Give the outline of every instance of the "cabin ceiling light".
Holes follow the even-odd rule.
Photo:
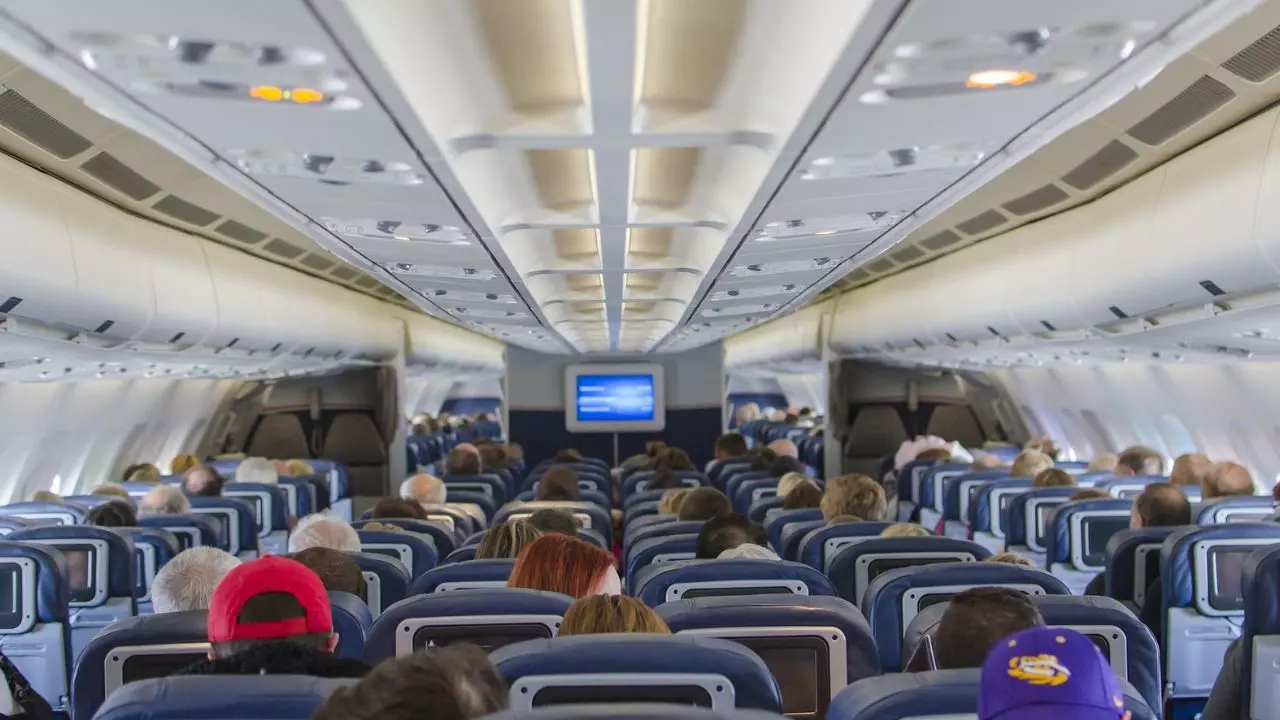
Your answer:
[[[321,218],[321,222],[333,233],[357,239],[418,242],[433,245],[466,246],[471,244],[471,235],[457,227],[427,223],[414,223],[394,220]]]
[[[785,284],[723,290],[717,291],[711,295],[708,302],[718,302],[739,299],[746,299],[779,295],[793,295],[799,293],[803,288],[801,284],[790,283]]]
[[[987,156],[987,150],[966,144],[916,146],[876,152],[820,157],[811,161],[807,167],[798,173],[799,178],[805,180],[828,180],[896,176],[910,173],[968,168],[978,164]]]
[[[226,152],[238,166],[248,174],[290,177],[315,180],[328,184],[341,186],[355,184],[419,185],[425,183],[425,177],[407,163],[372,159],[343,158],[317,153],[297,153],[234,149]]]
[[[496,279],[496,274],[493,270],[429,265],[405,262],[387,263],[387,269],[399,275],[406,275],[453,279],[486,281]]]
[[[768,223],[758,230],[753,237],[757,242],[771,242],[808,239],[822,236],[887,229],[898,223],[906,214],[904,211],[874,211],[866,213],[860,213],[826,218],[782,220]]]

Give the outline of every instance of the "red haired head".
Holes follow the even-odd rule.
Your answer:
[[[575,598],[604,593],[620,594],[621,588],[612,554],[585,541],[557,533],[544,535],[525,547],[518,557],[507,584],[508,587],[558,592]]]

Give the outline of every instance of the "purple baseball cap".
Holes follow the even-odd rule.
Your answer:
[[[1125,713],[1124,698],[1120,683],[1108,661],[1088,638],[1073,630],[1047,627],[1038,627],[1011,635],[992,648],[982,668],[978,708],[979,720],[1119,720]]]

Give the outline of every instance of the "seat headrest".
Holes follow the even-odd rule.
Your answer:
[[[1050,526],[1045,528],[1046,563],[1072,563],[1072,553],[1070,532],[1074,518],[1096,514],[1101,515],[1114,515],[1124,518],[1126,523],[1134,501],[1127,499],[1109,499],[1095,498],[1067,502],[1056,509],[1051,515],[1049,521]]]
[[[1245,607],[1242,630],[1245,637],[1280,634],[1280,547],[1273,546],[1254,552],[1246,561],[1243,568],[1242,585]]]
[[[401,626],[405,621],[422,618],[443,618],[489,616],[526,617],[563,617],[575,599],[558,593],[515,588],[487,588],[485,589],[463,590],[427,595],[414,595],[384,610],[372,627],[365,646],[364,659],[371,664],[396,656],[396,645]]]
[[[779,582],[810,595],[835,596],[835,589],[825,575],[803,564],[785,561],[756,559],[727,559],[723,560],[690,560],[655,564],[641,569],[635,576],[635,584],[630,587],[630,594],[652,607],[684,596],[680,586],[693,583],[729,583],[745,581],[770,581],[775,588]]]
[[[229,497],[193,497],[189,498],[193,511],[210,510],[216,510],[235,513],[238,520],[237,540],[241,552],[258,548],[258,534],[261,529],[258,525],[257,514],[250,500],[243,497],[227,496]]]
[[[1260,523],[1234,523],[1205,527],[1191,526],[1176,530],[1167,537],[1162,547],[1160,560],[1162,589],[1166,608],[1195,607],[1196,603],[1194,578],[1195,544],[1206,541],[1263,540],[1280,543],[1280,524]]]
[[[963,501],[969,497],[968,489],[988,482],[1000,480],[1008,477],[1008,472],[1003,470],[994,470],[979,472],[967,472],[946,477],[943,482],[943,514],[946,519],[957,521],[966,519],[961,515],[961,505],[968,505]],[[966,490],[962,495],[961,489]]]
[[[748,516],[751,521],[756,523],[763,524],[767,516],[770,511],[781,511],[784,507],[786,497],[780,496],[773,497],[765,498],[751,506],[748,512]]]
[[[692,558],[696,552],[697,534],[679,534],[648,538],[632,545],[627,553],[625,582],[629,589],[635,587],[636,574],[642,569],[654,563],[660,558],[671,560]],[[665,557],[674,555],[679,557]]]
[[[1115,496],[1122,492],[1127,495],[1141,492],[1146,485],[1157,482],[1168,482],[1169,478],[1164,476],[1125,476],[1098,484],[1097,487]],[[1192,489],[1188,486],[1184,492]]]
[[[999,508],[993,515],[991,498],[993,494],[1005,492],[1021,492],[1031,487],[1032,480],[1028,478],[1009,478],[993,481],[980,485],[969,505],[967,520],[974,532],[991,532],[993,528],[993,520],[1000,520]],[[1008,528],[1000,528],[1007,536]]]
[[[219,523],[216,519],[205,516],[190,514],[184,515],[163,515],[142,517],[137,520],[140,527],[173,530],[196,530],[204,540],[204,545],[215,547],[229,552],[229,545],[228,538],[224,537]]]
[[[966,589],[983,586],[1025,588],[1029,594],[1070,594],[1066,586],[1058,579],[1043,570],[1003,563],[969,562],[956,562],[911,567],[888,571],[871,582],[864,595],[861,608],[868,619],[880,653],[882,669],[890,673],[901,666],[901,643],[904,630],[910,623],[914,613],[904,617],[904,598],[924,601],[928,595],[953,595]]]
[[[770,544],[776,551],[782,547],[782,532],[784,528],[793,523],[814,521],[823,519],[821,508],[801,508],[803,509],[783,510],[765,522],[765,528],[768,535]]]
[[[937,497],[937,491],[941,489],[940,482],[944,486],[947,479],[958,477],[969,473],[969,464],[946,463],[934,465],[925,471],[919,486],[919,496],[916,503],[922,507],[937,507],[941,498]]]
[[[83,522],[86,512],[82,507],[70,504],[29,501],[31,502],[21,502],[0,506],[0,515],[36,518],[41,517],[58,516],[64,524],[77,524]]]
[[[268,527],[259,528],[260,531],[277,531],[287,529],[287,518],[292,510],[288,506],[288,492],[277,484],[272,484],[241,482],[231,481],[223,487],[223,497],[236,497],[238,493],[253,493],[257,494],[266,493],[272,499],[269,516],[264,506],[262,522]]]
[[[65,558],[53,547],[32,542],[6,540],[0,542],[0,558],[20,558],[32,561],[35,565],[36,598],[35,621],[41,623],[66,623],[68,619],[69,588],[66,581],[67,573]]]
[[[880,674],[878,655],[869,627],[857,608],[840,598],[827,596],[762,596],[707,597],[664,603],[654,609],[661,616],[673,633],[694,629],[725,628],[836,627],[842,631],[846,641],[848,682]]]
[[[612,521],[607,505],[603,506],[595,502],[540,501],[506,505],[500,509],[494,519],[495,523],[504,521],[513,514],[531,514],[538,509],[554,509],[574,515],[585,515],[591,519],[591,529],[601,533],[612,544]]]
[[[1236,496],[1213,499],[1200,504],[1195,520],[1198,525],[1208,525],[1220,523],[1233,511],[1255,511],[1257,520],[1261,521],[1275,512],[1275,502],[1271,496]]]
[[[638,525],[627,527],[624,539],[624,544],[628,550],[635,544],[643,540],[666,535],[683,534],[697,534],[705,523],[701,521],[680,521],[673,516],[659,516],[670,520],[656,520],[646,521]]]
[[[381,518],[376,520],[361,520],[350,523],[352,527],[358,531],[371,522],[395,525],[403,530],[430,537],[434,544],[437,556],[446,556],[458,547],[458,540],[453,531],[439,523],[409,518]]]
[[[808,531],[800,541],[798,547],[798,561],[820,571],[826,571],[830,561],[834,557],[835,551],[828,553],[827,541],[842,538],[868,538],[877,536],[893,523],[870,521],[863,521],[824,526]],[[847,546],[848,543],[831,543],[834,545]]]
[[[363,545],[397,545],[409,547],[413,552],[412,567],[406,568],[412,578],[416,578],[438,564],[437,550],[435,545],[434,538],[411,532],[404,532],[358,529],[357,535]]]
[[[1003,521],[1008,524],[1004,529],[1007,545],[1027,545],[1029,537],[1035,528],[1027,528],[1026,508],[1029,503],[1036,500],[1051,500],[1060,503],[1066,502],[1078,489],[1074,487],[1049,487],[1032,489],[1014,496],[1010,499],[1007,512],[1003,514]],[[1045,528],[1045,536],[1049,536],[1049,528]]]
[[[919,498],[913,495],[917,486],[923,486],[923,478],[928,469],[938,462],[937,460],[914,460],[905,464],[897,474],[898,482],[898,499],[919,504]],[[919,482],[914,481],[918,476]]]
[[[361,552],[349,552],[345,553],[354,560],[361,571],[375,574],[379,582],[380,606],[385,608],[407,596],[411,582],[408,570],[398,561],[385,556]]]
[[[516,694],[521,679],[530,676],[550,676],[614,674],[641,681],[640,675],[715,674],[728,678],[733,690],[733,703],[740,707],[781,711],[781,698],[777,683],[764,662],[750,650],[735,642],[694,636],[674,636],[635,634],[601,634],[526,641],[497,649],[489,656],[499,673]]]
[[[108,558],[107,597],[133,597],[135,586],[135,568],[134,547],[132,539],[126,535],[104,527],[78,525],[65,526],[48,526],[33,528],[11,534],[8,539],[13,541],[46,542],[71,541],[95,541],[106,544]]]
[[[931,537],[873,537],[840,549],[831,560],[826,572],[836,590],[837,595],[854,604],[862,602],[863,598],[859,596],[859,569],[869,576],[868,562],[871,556],[897,555],[907,559],[911,554],[954,555],[957,562],[986,560],[991,554],[987,548],[966,540],[937,536]]]
[[[325,679],[306,676],[275,675],[255,676],[184,676],[143,680],[123,686],[104,703],[94,720],[190,720],[198,718],[232,717],[244,720],[307,720],[335,689],[355,683],[356,679]]]
[[[440,591],[442,588],[451,592],[457,591],[447,586],[462,583],[506,583],[514,566],[514,559],[482,559],[447,564],[436,567],[415,579],[410,589],[409,596],[426,595]]]
[[[484,720],[783,720],[784,716],[768,711],[744,709],[735,709],[728,711],[714,711],[708,708],[654,703],[608,703],[604,704],[561,705],[525,710],[510,710],[486,716]]]
[[[339,642],[333,654],[346,659],[359,659],[363,654],[368,634],[373,622],[372,614],[366,603],[357,596],[349,593],[329,590],[328,595],[330,601],[334,630],[339,636]]]
[[[1105,552],[1106,557],[1105,590],[1106,596],[1122,601],[1132,601],[1134,597],[1134,586],[1136,567],[1136,551],[1142,545],[1160,545],[1178,527],[1152,527],[1138,529],[1122,530],[1111,537],[1108,541]],[[1147,562],[1159,563],[1158,553],[1155,557]]]

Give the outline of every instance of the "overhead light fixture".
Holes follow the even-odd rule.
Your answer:
[[[386,265],[387,269],[398,275],[405,275],[451,279],[486,281],[496,279],[496,274],[493,270],[483,269],[428,265],[405,262],[395,262]]]
[[[453,226],[428,223],[415,223],[396,220],[382,220],[362,218],[348,219],[325,217],[320,220],[330,232],[355,239],[408,241],[435,245],[466,246],[471,244],[471,235],[460,228]]]
[[[1000,69],[993,69],[975,72],[969,75],[964,86],[971,88],[988,89],[1003,86],[1018,87],[1035,81],[1038,77],[1036,73],[1024,70]]]
[[[804,272],[810,272],[828,270],[843,262],[847,258],[841,257],[821,257],[808,260],[796,260],[742,265],[733,267],[728,273],[736,277],[747,277]]]
[[[814,158],[797,176],[804,180],[829,180],[895,176],[909,173],[963,169],[976,165],[987,157],[987,150],[966,144],[915,146],[884,151]]]
[[[771,242],[808,239],[813,237],[887,229],[898,223],[907,214],[903,211],[875,211],[870,212],[823,218],[783,220],[768,223],[756,231],[752,238],[758,242]]]
[[[345,158],[317,153],[297,153],[234,149],[226,152],[244,172],[256,175],[281,176],[316,180],[327,184],[343,186],[353,184],[419,185],[425,183],[425,176],[405,162],[365,159]]]
[[[708,302],[718,302],[781,295],[791,295],[798,294],[803,288],[801,284],[789,283],[791,284],[773,285],[735,289],[721,290],[714,293],[709,298]]]

